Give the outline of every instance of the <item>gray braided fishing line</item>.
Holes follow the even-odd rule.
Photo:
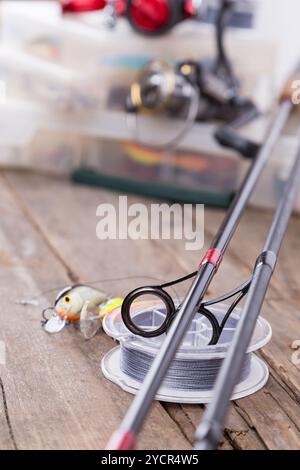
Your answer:
[[[175,359],[172,363],[164,380],[163,385],[168,388],[178,390],[195,390],[199,391],[212,390],[218,373],[224,359],[209,359],[203,360],[179,359]],[[120,365],[123,373],[140,383],[143,381],[154,359],[154,355],[131,348],[127,345],[121,345],[121,361]],[[240,383],[249,376],[251,364],[251,354],[247,354],[244,362],[239,381]]]
[[[185,358],[181,356],[180,358],[176,357],[173,361],[162,385],[170,389],[186,391],[203,391],[212,390],[217,376],[224,359],[213,357],[210,359],[195,356],[192,358],[187,357]],[[145,347],[143,350],[132,347],[131,343],[124,342],[121,346],[121,354],[120,365],[122,372],[139,383],[142,383],[150,368],[156,354],[153,350],[147,351]],[[229,318],[227,325],[227,329],[224,330],[221,337],[222,343],[231,341],[233,333],[237,325],[237,320],[234,318]],[[239,380],[239,383],[245,380],[249,376],[251,367],[251,354],[246,354]],[[207,347],[208,352],[210,347]]]

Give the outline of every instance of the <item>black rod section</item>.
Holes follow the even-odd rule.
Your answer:
[[[300,146],[294,164],[292,168],[282,197],[277,209],[262,253],[258,258],[255,266],[253,279],[241,317],[231,345],[221,368],[215,385],[213,399],[204,415],[203,420],[196,433],[195,444],[195,449],[202,450],[212,450],[216,448],[220,439],[231,396],[238,381],[240,371],[264,300],[276,265],[277,259],[288,225],[299,189],[300,183]]]

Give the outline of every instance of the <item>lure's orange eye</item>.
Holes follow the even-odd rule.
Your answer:
[[[64,301],[67,303],[69,303],[71,300],[69,296],[65,296]]]

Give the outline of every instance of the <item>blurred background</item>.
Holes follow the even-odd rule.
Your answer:
[[[221,207],[227,207],[249,164],[249,158],[242,158],[236,150],[219,145],[215,135],[216,129],[236,128],[249,143],[261,143],[282,86],[298,62],[300,47],[299,19],[300,3],[296,0],[236,0],[170,1],[162,0],[104,1],[100,0],[24,1],[9,0],[0,2],[1,32],[0,59],[0,166],[40,172],[61,178],[71,178],[74,182],[180,201],[200,202]],[[251,204],[271,208],[279,198],[297,144],[292,127],[286,131],[262,178]]]

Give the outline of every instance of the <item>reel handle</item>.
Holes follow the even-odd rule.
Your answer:
[[[214,136],[218,143],[223,147],[231,149],[236,151],[243,157],[247,159],[254,159],[256,156],[260,148],[259,144],[248,139],[242,136],[237,132],[233,129],[228,126],[223,126],[225,127],[220,128],[215,132]]]

